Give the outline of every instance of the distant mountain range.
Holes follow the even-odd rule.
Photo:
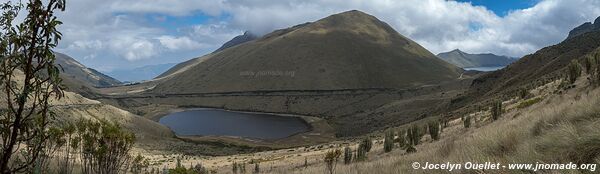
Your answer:
[[[399,34],[387,24],[370,15],[354,10],[330,16],[312,23],[301,24],[290,28],[278,30],[257,39],[195,59],[180,64],[161,75],[153,92],[162,93],[182,93],[281,90],[328,90],[378,88],[402,88],[411,87],[457,79],[462,69],[443,61],[415,42]]]
[[[146,80],[150,80],[156,77],[165,72],[169,69],[176,65],[176,63],[167,63],[165,64],[149,65],[135,68],[131,69],[120,69],[114,70],[110,72],[107,72],[107,74],[120,80],[124,82],[136,82]]]
[[[596,31],[600,31],[600,17],[599,17],[595,19],[594,23],[588,22],[585,23],[581,25],[570,31],[568,36],[567,39],[570,39],[585,33]]]
[[[505,56],[500,56],[488,53],[486,54],[472,54],[466,53],[456,48],[455,50],[448,52],[438,54],[437,56],[441,59],[447,62],[462,68],[483,67],[490,67],[505,66],[519,59]]]

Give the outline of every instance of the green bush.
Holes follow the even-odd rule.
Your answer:
[[[535,98],[529,99],[524,101],[520,103],[518,103],[520,104],[516,107],[520,109],[528,107],[532,105],[541,101],[542,99],[541,97],[537,97]]]

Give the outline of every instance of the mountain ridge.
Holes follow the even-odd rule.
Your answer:
[[[152,92],[165,93],[192,92],[221,92],[275,90],[321,90],[367,88],[402,88],[429,84],[457,78],[460,73],[460,69],[437,58],[424,48],[413,41],[399,34],[387,24],[368,14],[355,10],[329,16],[317,21],[275,31],[255,40],[227,49],[185,62],[176,66],[161,76],[162,81],[157,84]],[[423,77],[415,79],[412,75]],[[289,76],[292,72],[295,76]]]
[[[517,60],[517,58],[510,57],[506,56],[501,56],[490,53],[471,54],[464,52],[459,49],[456,49],[449,52],[440,53],[436,56],[447,62],[462,68],[483,67],[505,66]]]

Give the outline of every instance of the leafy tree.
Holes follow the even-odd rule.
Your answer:
[[[340,156],[341,156],[341,151],[338,149],[334,149],[336,150],[331,150],[326,153],[324,159],[327,171],[331,174],[335,173],[336,166]]]
[[[3,11],[0,17],[0,66],[0,91],[4,92],[2,99],[6,106],[0,113],[0,169],[0,173],[33,173],[35,168],[40,169],[40,157],[48,154],[42,154],[49,138],[47,126],[53,119],[53,113],[49,111],[49,99],[62,97],[62,91],[60,87],[59,69],[55,66],[55,57],[52,50],[58,43],[62,36],[57,28],[61,23],[54,14],[55,10],[65,11],[65,0],[28,0],[26,4],[20,3],[6,2],[0,5]],[[27,13],[21,23],[15,23],[15,19],[21,10]]]

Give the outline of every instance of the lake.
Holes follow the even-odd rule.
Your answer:
[[[492,67],[477,67],[463,68],[466,70],[471,70],[482,71],[486,72],[489,71],[493,71],[504,68],[506,66],[494,66]]]
[[[310,126],[301,118],[288,116],[281,116],[263,113],[252,113],[238,112],[215,109],[193,109],[169,114],[161,118],[159,122],[174,131],[176,135],[185,136],[231,136],[258,139],[281,139],[299,133],[305,132],[310,130]]]

